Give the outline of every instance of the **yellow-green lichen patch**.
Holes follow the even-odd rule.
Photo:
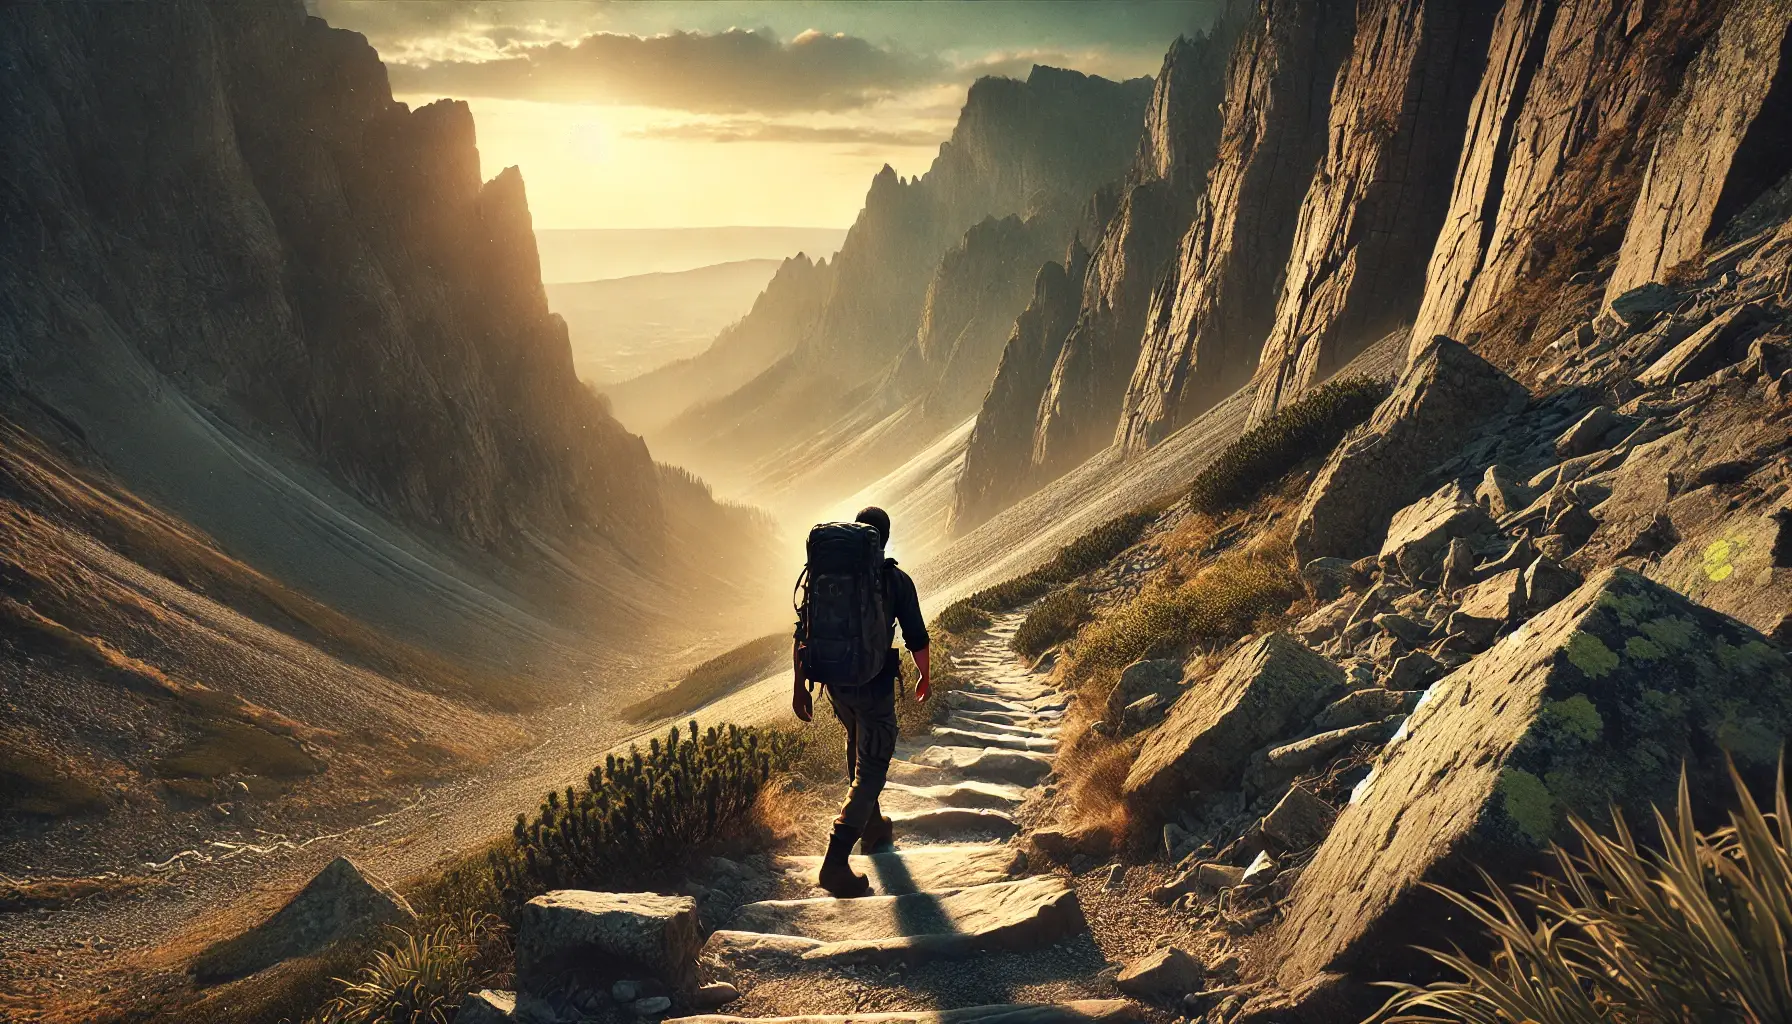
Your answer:
[[[1717,719],[1712,728],[1713,738],[1729,755],[1745,765],[1762,766],[1775,763],[1784,745],[1784,735],[1764,720],[1755,709],[1749,708],[1737,701],[1725,701],[1716,708]]]
[[[1566,734],[1587,742],[1597,741],[1603,733],[1603,719],[1594,705],[1584,694],[1575,694],[1565,700],[1548,702],[1544,708],[1545,719],[1557,729]]]
[[[1684,651],[1691,648],[1700,628],[1692,619],[1682,616],[1664,616],[1642,622],[1640,628],[1645,635],[1656,644],[1669,651]]]
[[[1719,666],[1732,673],[1751,674],[1759,672],[1783,672],[1785,668],[1785,657],[1765,642],[1755,639],[1745,640],[1741,645],[1731,645],[1720,638],[1713,647]]]
[[[1618,667],[1620,658],[1597,637],[1589,632],[1577,630],[1571,636],[1566,646],[1566,655],[1570,663],[1591,679],[1601,678]]]
[[[1503,809],[1523,833],[1539,845],[1547,844],[1553,837],[1559,815],[1558,803],[1540,778],[1522,769],[1508,768],[1502,773],[1499,783]]]
[[[1654,642],[1642,636],[1631,636],[1626,641],[1624,652],[1626,656],[1634,660],[1643,661],[1653,661],[1665,656],[1666,652],[1663,648]]]
[[[1600,595],[1598,602],[1600,606],[1613,612],[1621,624],[1630,628],[1635,628],[1655,615],[1658,609],[1658,604],[1647,592],[1610,590]]]

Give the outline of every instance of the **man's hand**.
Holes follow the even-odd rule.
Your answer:
[[[812,721],[813,713],[813,698],[806,684],[801,653],[801,644],[793,642],[792,658],[793,672],[793,689],[792,706],[795,716],[801,721],[806,723]]]
[[[924,702],[929,699],[931,691],[930,648],[923,648],[919,651],[911,652],[919,672],[919,679],[915,692],[917,702]]]

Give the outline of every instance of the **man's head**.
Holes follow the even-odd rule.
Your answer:
[[[888,514],[880,508],[872,506],[860,510],[855,517],[855,522],[871,526],[878,531],[882,543],[887,546],[890,538],[891,523]]]

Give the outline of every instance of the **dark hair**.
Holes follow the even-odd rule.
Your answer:
[[[871,506],[859,511],[855,518],[856,522],[871,526],[877,530],[883,543],[887,544],[890,537],[891,524],[889,515],[879,507]]]

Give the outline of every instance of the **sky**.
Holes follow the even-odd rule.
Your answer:
[[[924,2],[518,0],[308,0],[315,15],[366,35],[387,65],[396,98],[416,106],[444,97],[467,100],[475,116],[483,172],[488,179],[510,164],[521,167],[536,228],[640,228],[769,225],[845,227],[855,218],[872,176],[887,162],[905,176],[924,172],[950,132],[969,84],[986,73],[1023,77],[1036,62],[1122,79],[1155,73],[1171,40],[1209,25],[1222,0],[931,0]]]

